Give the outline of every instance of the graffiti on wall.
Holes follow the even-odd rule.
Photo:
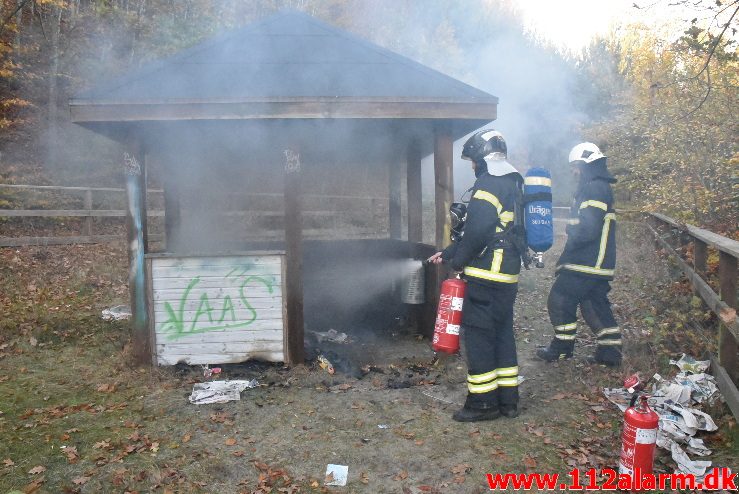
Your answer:
[[[224,282],[234,288],[227,293],[221,288],[202,288],[200,275],[191,278],[180,298],[174,302],[175,306],[169,301],[163,302],[167,318],[160,327],[161,331],[168,334],[168,339],[173,340],[187,336],[207,332],[228,330],[247,327],[259,319],[258,311],[250,302],[250,297],[256,290],[273,294],[274,288],[274,277],[250,273],[250,266],[242,266],[233,269],[225,275]],[[194,311],[186,308],[195,307]]]

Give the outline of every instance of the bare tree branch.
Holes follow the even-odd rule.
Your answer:
[[[27,3],[34,1],[35,0],[22,0],[22,2],[18,4],[13,12],[6,16],[3,20],[2,24],[0,24],[0,36],[2,35],[8,23]]]

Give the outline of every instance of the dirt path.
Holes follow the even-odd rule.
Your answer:
[[[648,349],[641,304],[633,301],[653,293],[646,290],[667,277],[667,268],[646,248],[619,259],[623,274],[614,285],[615,311],[629,339],[623,369],[610,370],[584,362],[595,346],[591,335],[583,329],[574,360],[548,365],[533,358],[537,345],[547,344],[553,333],[546,314],[546,297],[552,282],[555,251],[547,257],[547,269],[527,271],[522,277],[516,309],[516,331],[519,350],[522,416],[471,425],[453,422],[450,415],[464,401],[466,369],[462,358],[453,356],[434,361],[428,342],[397,328],[369,341],[357,335],[351,347],[320,348],[340,357],[334,376],[314,364],[294,368],[254,363],[224,367],[223,378],[257,378],[262,386],[243,392],[241,401],[218,405],[190,405],[186,400],[194,382],[203,380],[200,368],[133,369],[127,366],[126,326],[98,322],[98,308],[91,304],[88,317],[77,322],[75,337],[40,333],[29,325],[25,331],[5,325],[0,351],[0,494],[15,489],[42,492],[245,492],[489,493],[485,473],[558,473],[616,466],[622,416],[602,397],[602,386],[616,387],[635,369],[647,374],[659,365]],[[734,437],[726,425],[710,442],[722,464],[737,469]],[[347,487],[322,487],[328,463],[349,466]],[[366,376],[354,377],[360,364],[373,364]],[[31,259],[36,253],[19,251],[2,255]],[[670,462],[663,455],[656,467],[668,472]],[[104,283],[90,297],[109,296]],[[28,318],[27,308],[13,308],[19,319]],[[3,283],[11,283],[8,272],[3,271]],[[43,269],[43,262],[27,269]],[[28,473],[40,465],[44,471]]]

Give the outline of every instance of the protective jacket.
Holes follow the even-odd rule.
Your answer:
[[[616,220],[611,184],[617,181],[607,172],[606,159],[602,158],[588,165],[584,165],[580,181],[570,213],[570,218],[566,229],[568,237],[564,250],[557,263],[557,273],[566,270],[584,276],[612,280],[614,275],[616,256],[615,234],[616,230]]]
[[[475,182],[468,207],[464,233],[461,241],[453,243],[443,251],[442,258],[449,263],[454,270],[459,271],[463,270],[466,279],[484,284],[496,283],[517,283],[521,262],[519,252],[508,240],[495,240],[494,235],[505,232],[513,223],[517,190],[521,187],[522,177],[512,166],[503,161],[492,166],[488,165],[489,172],[482,173]],[[506,172],[501,175],[490,174]]]

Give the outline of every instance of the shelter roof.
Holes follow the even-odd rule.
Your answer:
[[[300,118],[412,118],[492,120],[496,118],[497,98],[451,77],[302,13],[283,12],[201,43],[163,60],[154,63],[80,93],[70,100],[73,122],[113,122],[151,120]]]

